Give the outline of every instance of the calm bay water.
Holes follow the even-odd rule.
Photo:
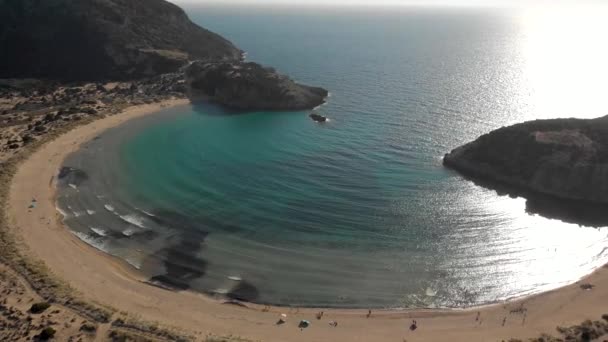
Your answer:
[[[485,303],[550,289],[576,280],[608,260],[608,231],[600,221],[593,227],[559,221],[522,198],[510,198],[474,184],[441,166],[441,156],[455,147],[499,126],[530,119],[568,116],[595,117],[608,113],[608,100],[597,88],[608,75],[607,49],[598,43],[606,30],[600,9],[536,11],[532,10],[449,9],[335,10],[189,7],[188,12],[196,22],[225,36],[248,53],[248,59],[272,66],[302,82],[331,90],[329,102],[318,110],[331,120],[322,126],[311,121],[305,112],[255,112],[236,115],[206,104],[173,108],[107,131],[64,163],[87,173],[67,172],[60,188],[58,205],[66,214],[66,222],[79,238],[122,258],[160,282],[210,293],[228,293],[234,297],[266,303],[289,305],[360,307],[458,307]],[[559,28],[565,17],[576,25],[568,31]],[[559,212],[572,210],[567,204]]]

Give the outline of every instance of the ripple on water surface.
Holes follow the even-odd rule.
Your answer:
[[[58,204],[66,213],[66,223],[85,242],[123,258],[149,276],[154,284],[177,289],[189,289],[257,302],[290,305],[361,307],[411,307],[468,306],[536,292],[574,281],[607,260],[605,228],[588,228],[529,213],[525,199],[498,195],[443,169],[435,156],[414,169],[415,162],[395,160],[348,149],[348,140],[320,143],[341,127],[316,127],[304,113],[257,113],[234,116],[206,115],[204,106],[184,106],[138,120],[109,131],[66,160],[65,164],[87,175],[77,190],[60,184]],[[282,130],[265,130],[257,121],[270,125],[276,118]],[[319,136],[311,142],[305,131]],[[245,130],[245,137],[235,127]]]
[[[440,166],[442,154],[488,130],[516,121],[562,114],[542,111],[527,84],[523,27],[512,14],[450,11],[368,15],[363,19],[354,14],[294,15],[282,35],[260,34],[274,20],[261,13],[249,13],[246,22],[226,14],[215,19],[193,12],[193,18],[202,18],[249,51],[251,57],[290,73],[299,80],[331,89],[332,97],[319,111],[331,119],[326,125],[312,122],[306,113],[259,112],[235,115],[207,105],[182,106],[133,121],[104,133],[66,160],[60,176],[58,204],[70,229],[84,241],[124,259],[149,276],[154,285],[226,295],[232,298],[287,305],[358,307],[408,307],[467,306],[538,292],[572,282],[608,261],[608,239],[603,217],[570,215],[571,206],[502,195],[465,180]],[[586,101],[559,95],[551,101],[569,101],[564,108]],[[355,31],[341,28],[352,22],[359,23]],[[598,112],[607,110],[596,102]]]

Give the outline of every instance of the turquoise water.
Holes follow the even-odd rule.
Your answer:
[[[64,163],[87,172],[87,179],[67,178],[73,187],[62,186],[58,202],[71,229],[84,240],[131,263],[159,283],[259,302],[286,305],[361,307],[459,307],[480,304],[541,291],[574,281],[607,261],[608,230],[595,221],[593,227],[561,221],[526,200],[502,195],[474,184],[441,166],[442,154],[496,127],[529,119],[562,116],[592,117],[607,112],[608,103],[590,89],[607,68],[599,66],[594,74],[588,74],[587,93],[580,83],[569,85],[571,97],[558,96],[563,89],[554,87],[551,97],[529,70],[536,50],[529,42],[536,36],[524,12],[471,9],[327,10],[254,9],[191,7],[186,10],[194,20],[234,41],[252,60],[273,66],[302,82],[325,87],[332,92],[327,104],[317,110],[331,119],[326,125],[312,122],[305,112],[274,112],[230,113],[212,105],[198,104],[169,109],[106,132]],[[573,209],[560,206],[560,215]]]

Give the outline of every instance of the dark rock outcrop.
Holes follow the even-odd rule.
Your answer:
[[[496,182],[523,190],[554,196],[559,198],[587,202],[608,203],[608,117],[589,120],[575,119],[538,120],[501,128],[483,136],[472,142],[455,149],[444,157],[444,165],[471,177]]]
[[[256,63],[248,62],[204,62],[200,61],[192,64],[186,69],[186,79],[192,96],[202,98],[234,109],[247,110],[298,110],[311,109],[324,103],[328,93],[326,89],[298,84],[286,76],[277,73],[274,69],[264,67]]]
[[[141,78],[175,71],[190,60],[241,60],[242,52],[225,39],[192,23],[181,8],[164,0],[0,0],[0,78],[20,78],[31,77],[64,80],[120,80]]]
[[[309,116],[313,121],[322,123],[327,121],[327,117],[315,113],[311,113]]]

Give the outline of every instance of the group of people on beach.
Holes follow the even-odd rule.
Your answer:
[[[282,325],[286,323],[287,321],[287,314],[282,313],[278,321],[277,320],[276,325]],[[299,323],[298,327],[302,330],[309,327],[311,323],[309,321],[305,320],[301,320]],[[317,320],[321,320],[323,317],[324,313],[325,312],[321,311],[316,314],[316,316]],[[338,326],[338,322],[333,320],[328,323],[328,324],[334,328]],[[263,311],[266,312],[267,308],[266,306]]]
[[[301,320],[298,326],[301,330],[303,330],[311,325],[310,321],[305,320]],[[280,317],[276,324],[277,325],[284,325],[287,321],[287,314],[282,313]],[[409,328],[412,331],[414,331],[418,328],[418,324],[416,320],[412,320],[412,322]],[[321,320],[324,315],[324,311],[319,311],[315,316],[317,320]],[[338,326],[338,322],[334,320],[327,323],[334,328]],[[366,318],[370,318],[373,310],[369,309],[367,315],[366,313]],[[269,307],[265,307],[262,311],[267,313],[269,311]],[[477,321],[479,318],[479,312],[476,319]]]
[[[417,322],[416,320],[412,320],[412,322],[409,328],[412,331],[416,330],[418,327]],[[372,314],[372,310],[370,308],[366,316],[368,318],[370,318]]]

